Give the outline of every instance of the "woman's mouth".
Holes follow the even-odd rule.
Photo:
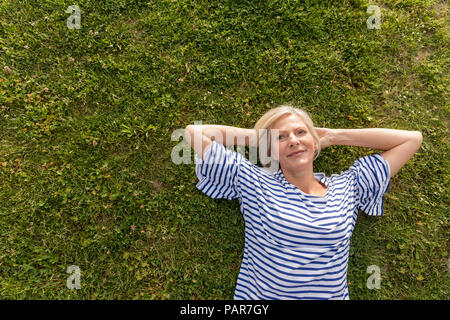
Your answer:
[[[288,155],[287,157],[291,157],[296,156],[306,151],[307,150],[301,150],[294,152]]]

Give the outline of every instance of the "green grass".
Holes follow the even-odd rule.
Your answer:
[[[186,1],[17,1],[5,0],[0,5],[0,299],[232,299],[242,256],[244,224],[237,201],[213,200],[196,189],[195,165],[175,165],[170,158],[172,148],[180,142],[169,139],[174,131],[197,121],[251,128],[263,113],[280,103],[292,102],[311,112],[317,127],[342,128],[382,127],[421,131],[425,137],[421,148],[395,177],[385,198],[385,217],[366,217],[361,211],[352,239],[348,276],[350,299],[447,299],[449,295],[448,192],[449,188],[448,99],[448,22],[446,2],[423,0],[369,2],[365,1]],[[331,174],[346,170],[356,158],[378,151],[365,148],[338,146],[325,149],[315,163],[315,170]],[[81,29],[67,29],[65,8],[75,3],[81,8]],[[66,287],[67,267],[74,264],[81,268],[81,290],[70,290]],[[381,29],[366,29],[367,10],[371,3],[381,7]],[[369,290],[366,286],[369,265],[381,267],[381,289]]]

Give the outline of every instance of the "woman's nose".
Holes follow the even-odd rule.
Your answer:
[[[296,145],[300,142],[299,141],[298,137],[294,134],[290,134],[289,137],[289,145]]]

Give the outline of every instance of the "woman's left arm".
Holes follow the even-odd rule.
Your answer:
[[[368,128],[366,129],[329,129],[330,138],[329,138],[331,145],[345,145],[366,147],[386,151],[381,154],[388,162],[391,170],[390,177],[393,177],[407,162],[421,146],[423,139],[422,133],[418,131],[399,130],[395,129],[377,128]]]

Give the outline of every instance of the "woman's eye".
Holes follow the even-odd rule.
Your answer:
[[[300,134],[306,132],[303,130],[299,130],[298,133]],[[279,135],[278,139],[280,139],[284,138],[284,135]]]

